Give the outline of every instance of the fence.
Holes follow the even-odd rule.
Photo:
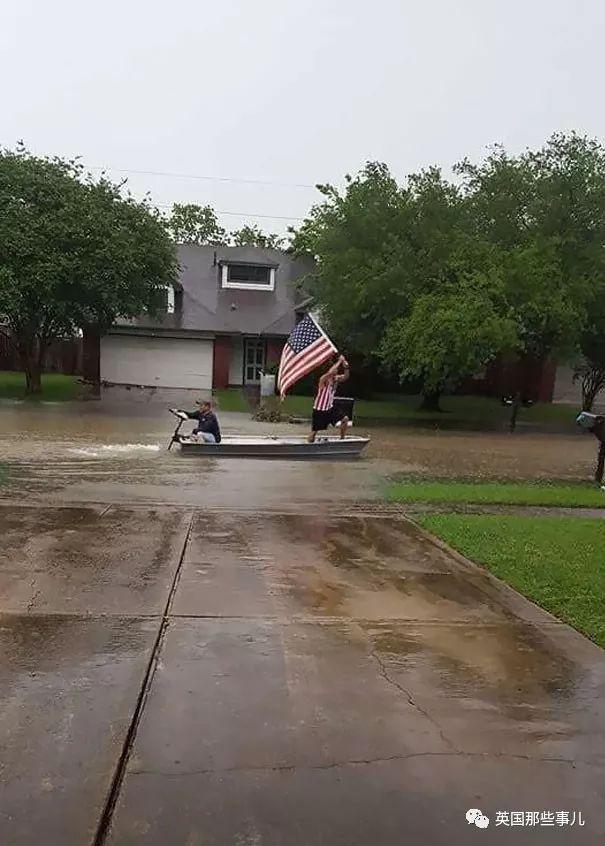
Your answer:
[[[46,350],[44,368],[45,372],[53,372],[71,375],[80,375],[82,371],[82,339],[73,339],[53,342]],[[6,334],[0,331],[0,370],[17,371],[23,370],[15,348]]]

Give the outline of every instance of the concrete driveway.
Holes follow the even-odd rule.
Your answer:
[[[605,653],[488,575],[439,546],[403,516],[363,498],[363,490],[376,493],[381,469],[373,465],[266,463],[234,460],[227,468],[153,463],[148,457],[85,461],[74,458],[40,460],[35,468],[16,471],[0,502],[0,627],[1,671],[0,843],[12,846],[101,844],[305,846],[494,843],[602,843],[605,830]],[[465,820],[467,809],[480,809],[491,822],[483,832]]]

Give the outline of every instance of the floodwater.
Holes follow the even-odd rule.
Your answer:
[[[0,733],[4,740],[0,776],[0,841],[16,845],[49,844],[260,846],[447,844],[469,843],[466,809],[479,807],[492,821],[486,843],[508,843],[510,832],[493,824],[499,810],[582,811],[586,824],[558,834],[564,843],[601,843],[605,834],[605,652],[480,569],[444,548],[405,517],[379,507],[384,479],[398,474],[585,477],[591,472],[594,447],[591,438],[374,429],[368,457],[352,463],[195,459],[166,450],[175,421],[162,407],[81,405],[0,405],[0,463],[8,468],[7,484],[0,486]],[[231,433],[291,432],[293,427],[254,423],[244,415],[222,414],[223,429]],[[536,827],[518,842],[552,843],[552,829]]]
[[[356,430],[370,435],[372,440],[362,462],[368,469],[368,478],[381,474],[398,473],[437,476],[470,476],[500,478],[549,478],[590,479],[596,454],[596,443],[593,437],[579,433],[575,435],[491,432],[463,432],[360,425]],[[163,406],[105,402],[38,404],[0,402],[0,460],[25,467],[39,461],[97,461],[105,463],[121,459],[142,465],[152,463],[158,473],[172,469],[175,454],[166,452],[175,420]],[[224,434],[301,434],[306,430],[300,425],[257,423],[245,414],[224,413],[220,415]]]

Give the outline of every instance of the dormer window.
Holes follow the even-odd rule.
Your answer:
[[[273,291],[275,286],[275,267],[268,265],[241,263],[223,263],[221,266],[221,283],[223,288]]]

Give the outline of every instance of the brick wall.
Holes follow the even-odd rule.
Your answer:
[[[517,360],[508,360],[502,357],[498,357],[487,366],[484,377],[465,380],[456,392],[463,394],[470,394],[497,397],[514,394],[519,389],[523,396],[541,402],[551,402],[553,398],[556,369],[555,364],[549,359],[539,359],[527,356]]]
[[[267,339],[266,352],[266,360],[267,364],[279,364],[285,340],[269,338]]]
[[[227,337],[218,337],[214,340],[213,363],[213,376],[212,387],[215,389],[222,389],[228,387],[229,383],[229,374],[232,350],[232,345],[231,338]]]

